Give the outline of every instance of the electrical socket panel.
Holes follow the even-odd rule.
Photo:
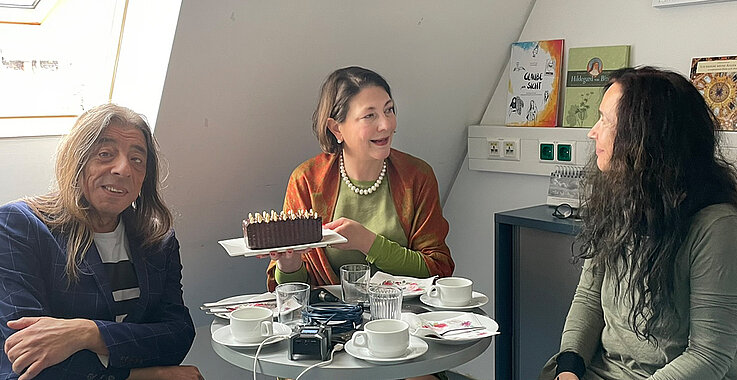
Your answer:
[[[538,141],[538,156],[539,162],[546,163],[563,163],[572,164],[576,162],[575,156],[576,148],[576,141]]]
[[[487,138],[488,146],[488,155],[489,159],[505,160],[520,161],[520,139],[510,138]]]
[[[477,125],[468,127],[468,161],[470,170],[539,175],[549,176],[553,165],[584,165],[586,156],[592,154],[594,144],[587,136],[589,130],[585,128],[546,128],[514,127],[499,125]],[[540,143],[550,144],[547,148],[547,160],[540,160]],[[735,134],[733,146],[737,147],[737,134]],[[566,160],[570,151],[570,162]]]

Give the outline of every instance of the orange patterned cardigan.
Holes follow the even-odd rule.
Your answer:
[[[453,272],[455,266],[445,241],[450,226],[443,216],[439,198],[438,183],[430,165],[420,159],[392,148],[387,163],[387,168],[391,192],[399,219],[408,241],[408,248],[421,253],[431,275],[450,276]],[[322,216],[324,223],[331,222],[340,184],[339,164],[337,155],[322,153],[298,166],[289,178],[283,210],[312,209]],[[302,256],[312,285],[317,286],[340,283],[339,276],[333,271],[323,248],[311,250]],[[267,269],[267,288],[273,292],[277,284],[275,280],[276,262],[272,260]]]

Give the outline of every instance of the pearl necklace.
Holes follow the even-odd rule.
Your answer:
[[[346,173],[344,163],[343,155],[341,152],[339,167],[340,173],[343,180],[346,184],[348,188],[357,194],[361,195],[365,195],[370,194],[376,191],[381,184],[385,176],[387,167],[386,160],[383,161],[382,169],[377,179],[374,184],[370,187],[366,189],[361,189],[354,185],[349,178]]]

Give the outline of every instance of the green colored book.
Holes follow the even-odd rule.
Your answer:
[[[609,46],[570,48],[568,58],[568,69],[566,79],[565,102],[563,113],[563,127],[593,127],[599,117],[598,108],[603,96],[603,87],[608,83],[611,73],[615,70],[629,66],[630,45],[620,45],[618,46]]]

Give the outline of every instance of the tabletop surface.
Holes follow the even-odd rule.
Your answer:
[[[428,351],[420,357],[408,361],[387,365],[374,364],[353,357],[344,351],[335,353],[333,362],[327,366],[314,368],[304,375],[303,379],[346,379],[356,375],[362,378],[402,378],[440,372],[444,370],[451,369],[469,361],[484,352],[491,343],[491,337],[470,343],[461,345],[446,345],[428,341]],[[276,343],[264,346],[259,354],[257,372],[272,376],[295,378],[307,367],[319,362],[318,360],[303,360],[293,361],[288,358],[288,339]],[[227,362],[252,372],[256,349],[244,348],[233,348],[211,341],[214,351]],[[415,312],[421,308],[427,311],[437,311],[433,308],[422,304],[417,298],[405,299],[403,309]],[[228,324],[228,320],[216,317],[211,326],[211,333]],[[473,313],[486,314],[480,309],[472,309]]]
[[[554,207],[546,205],[538,205],[536,206],[494,213],[494,219],[497,224],[506,224],[515,225],[523,227],[534,228],[546,231],[566,234],[571,235],[577,235],[580,230],[582,224],[581,220],[573,218],[561,219],[557,218],[552,215]]]

